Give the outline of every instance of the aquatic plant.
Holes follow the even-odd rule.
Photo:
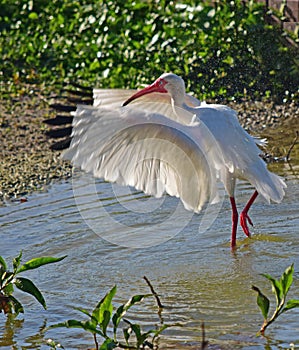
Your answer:
[[[7,264],[4,258],[0,255],[0,313],[9,314],[14,312],[17,316],[20,313],[24,313],[24,308],[20,301],[13,296],[14,291],[14,287],[22,291],[31,295],[46,309],[46,303],[42,294],[32,281],[24,277],[20,277],[19,274],[29,270],[35,269],[47,264],[58,262],[64,259],[65,256],[57,258],[53,257],[44,257],[34,258],[21,265],[22,251],[21,251],[18,256],[13,259],[13,270],[9,272]]]
[[[68,320],[64,322],[52,325],[50,328],[64,327],[69,328],[79,328],[91,333],[94,339],[96,349],[105,350],[111,350],[115,348],[134,349],[142,349],[146,346],[152,349],[156,338],[165,329],[170,326],[163,324],[157,329],[153,329],[143,332],[140,325],[129,321],[130,320],[124,318],[125,315],[130,308],[137,303],[141,302],[143,299],[153,295],[154,294],[147,294],[135,295],[132,297],[125,303],[119,306],[113,314],[113,306],[112,302],[117,290],[115,285],[98,303],[91,313],[84,309],[80,308],[74,308],[90,318],[85,321],[81,321],[73,319]],[[118,340],[118,331],[121,321],[128,326],[122,329],[124,340]],[[103,341],[99,348],[97,336],[103,337]],[[134,341],[131,341],[131,337],[132,333],[135,337]],[[113,331],[109,332],[108,329],[109,325]],[[149,340],[150,336],[153,339]]]
[[[58,343],[51,339],[47,339],[46,344],[48,346],[52,349],[54,350],[59,349],[64,349],[64,347],[59,343]]]
[[[0,18],[0,79],[2,74],[5,81],[16,82],[23,81],[57,83],[82,80],[87,83],[114,88],[128,87],[135,88],[137,84],[147,83],[165,71],[170,71],[184,77],[196,94],[202,98],[227,98],[247,96],[253,98],[262,96],[282,98],[291,98],[298,90],[299,67],[298,62],[298,48],[284,45],[284,33],[277,27],[267,24],[264,18],[265,9],[262,3],[255,1],[201,1],[189,0],[184,2],[170,1],[134,1],[112,0],[102,1],[92,0],[72,1],[54,0],[49,2],[21,0],[0,0],[1,9]]]
[[[263,335],[267,327],[275,321],[281,314],[294,308],[299,307],[299,299],[289,299],[286,303],[286,298],[293,281],[294,263],[285,270],[280,279],[274,279],[271,275],[267,274],[261,274],[272,283],[272,290],[275,295],[276,299],[276,304],[275,309],[271,317],[268,317],[270,306],[270,300],[261,292],[259,288],[253,285],[252,289],[258,293],[257,298],[257,303],[259,307],[264,318],[264,321],[259,332],[259,334]]]

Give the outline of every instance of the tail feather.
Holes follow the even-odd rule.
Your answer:
[[[282,200],[285,194],[284,190],[287,186],[283,179],[279,176],[269,171],[265,168],[266,172],[261,176],[254,176],[250,179],[251,178],[247,178],[256,189],[258,193],[266,199],[269,204],[271,199],[273,202],[280,203]]]

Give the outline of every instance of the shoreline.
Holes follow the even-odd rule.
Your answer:
[[[60,152],[49,150],[49,146],[54,142],[45,136],[45,131],[51,129],[42,121],[55,117],[56,111],[50,107],[51,103],[59,101],[59,96],[48,94],[43,95],[41,91],[26,90],[22,93],[15,97],[0,96],[0,127],[1,155],[2,161],[0,165],[0,205],[5,205],[5,201],[14,200],[26,201],[25,196],[33,192],[44,191],[51,183],[68,179],[72,176],[72,166],[59,158]],[[276,105],[271,101],[263,102],[245,101],[241,103],[226,103],[232,108],[236,110],[241,124],[247,131],[256,136],[266,137],[270,134],[267,152],[274,148],[271,141],[275,141],[275,131],[284,126],[287,131],[289,125],[296,124],[295,119],[299,120],[299,106],[294,103],[286,103],[282,105]],[[276,156],[283,156],[279,152],[279,147],[275,146]],[[289,146],[280,144],[281,148]]]

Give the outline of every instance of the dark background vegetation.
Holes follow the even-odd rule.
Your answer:
[[[195,91],[199,98],[214,99],[237,99],[245,97],[252,99],[268,98],[280,100],[298,95],[299,67],[298,48],[285,46],[282,33],[279,29],[265,23],[264,17],[265,11],[264,5],[255,1],[220,1],[213,5],[211,1],[203,2],[193,1],[166,1],[84,0],[80,1],[58,0],[47,1],[43,0],[0,0],[0,51],[1,55],[0,70],[2,80],[14,84],[21,82],[44,83],[48,85],[74,81],[90,86],[118,88],[135,88],[141,84],[148,84],[164,72],[171,71],[185,78],[188,83],[188,88]]]

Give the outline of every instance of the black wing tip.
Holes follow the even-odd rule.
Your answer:
[[[90,93],[94,92],[93,91],[93,90],[90,86],[86,86],[79,83],[75,81],[69,81],[71,82],[66,83],[68,82],[63,83],[63,86],[68,87],[74,88],[78,88],[78,89],[86,91]]]
[[[51,138],[59,138],[67,136],[70,136],[72,132],[72,128],[70,125],[70,127],[55,129],[49,130],[45,132],[46,136],[50,137]]]
[[[45,135],[52,139],[60,138],[64,139],[54,142],[49,148],[54,151],[61,151],[65,149],[69,148],[72,140],[71,133],[72,135],[72,128],[73,116],[71,112],[76,111],[78,103],[79,104],[93,105],[93,89],[89,87],[79,84],[75,82],[70,82],[66,84],[63,85],[67,87],[62,90],[67,93],[67,96],[64,95],[60,97],[62,101],[66,100],[66,104],[62,103],[54,103],[49,106],[54,109],[55,109],[57,113],[56,117],[44,120],[44,123],[51,126],[66,126],[62,128],[54,128],[45,132]]]
[[[72,137],[67,137],[66,139],[53,143],[50,147],[51,150],[56,151],[61,151],[65,149],[69,148],[72,140]]]
[[[43,121],[45,124],[52,125],[61,125],[72,124],[73,120],[73,116],[57,115],[55,118],[47,119]]]
[[[72,112],[76,110],[78,108],[75,106],[65,105],[57,103],[53,103],[55,104],[51,104],[50,107],[58,111],[65,112]]]

